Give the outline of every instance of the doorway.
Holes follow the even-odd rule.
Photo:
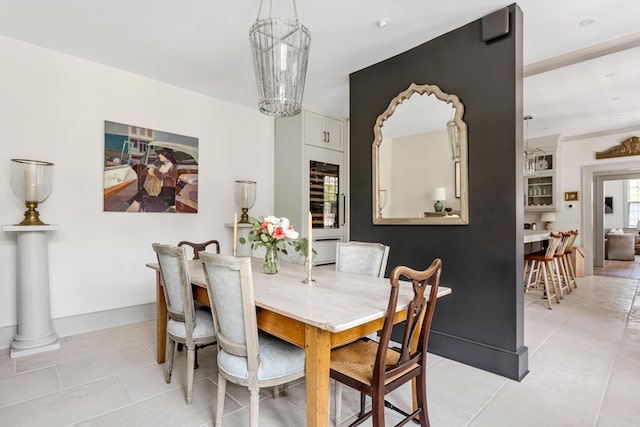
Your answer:
[[[604,182],[608,180],[633,179],[640,179],[640,161],[613,163],[586,166],[582,167],[582,186],[583,202],[582,206],[583,218],[582,224],[583,228],[583,245],[587,254],[592,254],[585,259],[585,273],[592,276],[594,267],[604,267]]]

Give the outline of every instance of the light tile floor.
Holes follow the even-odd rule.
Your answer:
[[[578,280],[579,288],[549,311],[544,300],[534,295],[525,295],[525,343],[529,348],[530,374],[520,383],[434,355],[429,355],[428,397],[431,423],[434,427],[594,426],[603,427],[640,426],[640,297],[638,280],[612,277],[591,276]],[[215,412],[216,384],[215,347],[200,350],[200,368],[196,370],[193,403],[188,407],[184,399],[185,355],[178,354],[171,385],[164,382],[163,366],[155,363],[155,322],[144,322],[131,325],[63,338],[59,350],[11,360],[7,350],[0,350],[0,426],[212,426]],[[289,396],[273,400],[269,390],[263,390],[260,405],[260,426],[303,426],[305,422],[305,397],[304,382],[300,381],[290,387]],[[228,426],[248,426],[248,394],[245,388],[228,384],[224,423]],[[358,403],[358,395],[344,389],[343,424],[353,419]],[[406,409],[410,398],[409,386],[392,393],[391,402]],[[394,413],[387,410],[387,424],[398,420]]]

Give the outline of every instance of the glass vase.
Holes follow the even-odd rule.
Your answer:
[[[278,274],[279,265],[278,250],[274,247],[271,248],[267,248],[264,261],[263,268],[263,272],[267,274]]]

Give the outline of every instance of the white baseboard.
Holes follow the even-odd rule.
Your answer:
[[[156,303],[145,304],[121,308],[54,319],[52,321],[53,328],[59,337],[63,337],[108,328],[134,323],[155,319],[156,317]],[[0,349],[5,348],[9,348],[17,331],[17,324],[0,328]]]

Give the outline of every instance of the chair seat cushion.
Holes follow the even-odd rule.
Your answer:
[[[195,326],[193,332],[193,339],[208,337],[215,337],[216,334],[213,322],[213,318],[210,310],[207,306],[195,305]],[[186,333],[185,322],[172,319],[169,319],[167,323],[167,332],[174,336],[186,339]]]
[[[331,352],[331,370],[335,371],[347,376],[355,379],[363,384],[371,385],[373,377],[373,370],[378,348],[378,343],[372,340],[357,340],[352,343],[336,349]],[[390,367],[396,364],[399,358],[400,354],[396,351],[389,349],[386,355],[386,366]],[[388,377],[387,382],[393,379]]]
[[[304,373],[305,365],[305,354],[303,349],[286,342],[262,331],[258,331],[259,344],[259,357],[260,363],[257,374],[257,379],[261,381],[275,379],[299,373]],[[245,357],[232,355],[220,349],[218,353],[218,366],[220,370],[229,375],[237,378],[248,379],[248,371],[247,360]]]

